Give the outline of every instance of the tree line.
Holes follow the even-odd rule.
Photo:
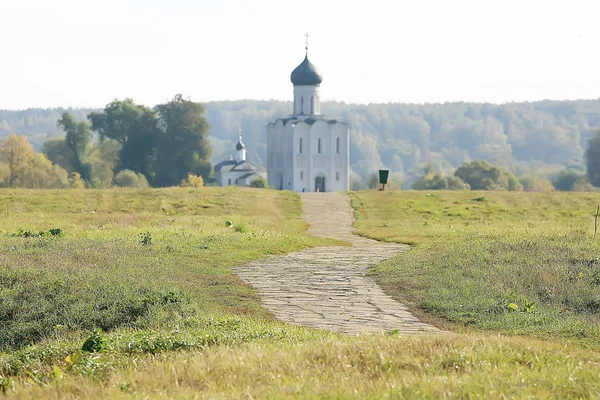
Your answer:
[[[85,119],[78,121],[71,112],[64,112],[55,123],[64,135],[51,138],[42,143],[42,154],[36,154],[25,136],[12,135],[2,143],[3,150],[0,157],[0,170],[6,178],[0,184],[4,186],[23,187],[90,187],[99,188],[113,186],[172,186],[181,184],[196,186],[200,180],[207,178],[211,170],[210,159],[209,127],[204,114],[204,106],[177,95],[170,101],[151,108],[135,103],[130,99],[116,100],[108,104],[103,110],[90,112]],[[36,179],[30,177],[34,170]],[[46,182],[41,184],[44,173]]]
[[[325,102],[322,108],[328,117],[347,121],[351,127],[350,163],[353,186],[361,188],[368,187],[376,170],[382,168],[389,169],[394,182],[407,189],[422,178],[427,167],[446,177],[454,176],[454,171],[464,164],[479,160],[508,170],[518,178],[529,177],[555,182],[561,187],[583,187],[582,178],[587,182],[585,153],[588,143],[600,125],[600,100],[580,100],[576,101],[547,101],[528,103],[512,103],[499,105],[467,103],[425,104],[372,104],[366,105]],[[266,163],[266,140],[265,125],[274,118],[290,115],[292,106],[288,101],[246,101],[210,102],[205,104],[205,118],[211,132],[209,139],[212,152],[211,162],[216,163],[225,159],[232,153],[237,139],[237,129],[242,128],[250,162]],[[48,156],[50,145],[44,143],[50,138],[64,136],[64,131],[56,125],[66,111],[77,121],[85,120],[92,113],[106,113],[106,110],[46,110],[34,109],[22,111],[0,111],[0,140],[14,131],[26,135],[36,150],[43,150]],[[133,135],[128,147],[107,135],[103,138],[117,141],[112,144],[105,144],[106,148],[94,149],[88,159],[107,160],[110,146],[121,147],[118,159],[112,162],[115,173],[124,168],[143,174],[152,185],[164,185],[183,175],[184,167],[170,177],[158,176],[161,164],[166,169],[170,164],[164,154],[158,155],[158,140],[165,140],[165,135],[149,135],[150,141],[135,142],[142,136]],[[89,167],[93,177],[102,176],[103,166],[98,162],[90,162]],[[100,146],[102,127],[97,130],[92,127],[94,133],[93,146]],[[140,150],[131,154],[124,148]],[[94,153],[103,151],[104,155],[95,157]],[[108,178],[95,178],[104,181]]]

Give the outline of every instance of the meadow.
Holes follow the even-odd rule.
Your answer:
[[[594,239],[594,217],[600,198],[593,193],[445,192],[383,192],[371,191],[351,194],[358,219],[356,226],[359,233],[378,239],[415,244],[409,252],[380,264],[372,270],[373,277],[390,293],[400,300],[412,306],[419,315],[435,321],[449,329],[462,332],[490,330],[507,334],[524,334],[541,338],[566,340],[596,349],[600,348],[600,238]]]
[[[431,336],[403,337],[393,332],[355,338],[283,324],[261,307],[257,293],[234,276],[230,268],[254,259],[310,247],[341,243],[306,236],[299,197],[294,193],[257,189],[228,188],[67,190],[61,191],[1,190],[0,199],[0,397],[17,398],[559,398],[600,398],[598,337],[592,300],[598,291],[592,273],[598,248],[589,228],[596,198],[593,194],[551,194],[448,192],[358,192],[350,194],[357,214],[356,230],[367,237],[414,244],[413,249],[375,267],[371,272],[387,291],[410,306],[418,315],[452,332]]]

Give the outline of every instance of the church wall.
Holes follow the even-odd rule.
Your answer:
[[[331,148],[330,139],[331,133],[328,124],[324,121],[319,121],[312,125],[310,132],[311,155],[310,191],[315,191],[315,181],[317,177],[325,178],[325,191],[331,191],[330,160],[330,154]],[[319,153],[319,139],[321,142],[321,150]]]
[[[349,128],[347,124],[343,123],[337,123],[332,126],[332,142],[333,146],[332,157],[332,191],[344,191],[349,190]],[[338,136],[340,140],[339,149],[339,154],[337,147],[337,140]],[[339,180],[337,179],[339,175]]]
[[[310,186],[309,182],[310,172],[311,147],[310,140],[310,126],[303,122],[299,122],[293,129],[293,145],[292,143],[294,161],[292,173],[293,177],[293,190],[297,192],[310,191]],[[302,153],[300,153],[300,138],[302,138]]]

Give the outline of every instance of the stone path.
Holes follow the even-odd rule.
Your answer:
[[[438,328],[422,322],[412,315],[405,306],[384,293],[372,279],[367,276],[368,267],[406,250],[408,246],[375,241],[352,234],[353,215],[348,196],[340,193],[302,193],[304,219],[310,224],[308,231],[313,236],[336,238],[352,243],[353,247],[324,247],[305,250],[282,256],[263,259],[235,269],[236,274],[259,291],[263,305],[279,319],[294,324],[326,329],[349,334],[397,329],[402,333],[438,332]]]

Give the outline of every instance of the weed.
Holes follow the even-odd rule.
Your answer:
[[[60,236],[64,236],[63,230],[59,228],[54,228],[47,231],[38,231],[20,230],[14,233],[10,234],[10,236],[15,237],[23,237],[28,238],[33,237],[40,238],[38,237]]]
[[[152,236],[151,232],[147,231],[149,232],[140,233],[139,236],[139,243],[145,246],[148,245],[152,244]]]
[[[100,329],[96,329],[86,339],[83,344],[81,348],[82,352],[93,352],[91,353],[101,352],[106,349],[107,346],[106,341],[102,332]]]
[[[248,230],[245,224],[241,223],[234,225],[234,230],[239,233],[246,233]]]

